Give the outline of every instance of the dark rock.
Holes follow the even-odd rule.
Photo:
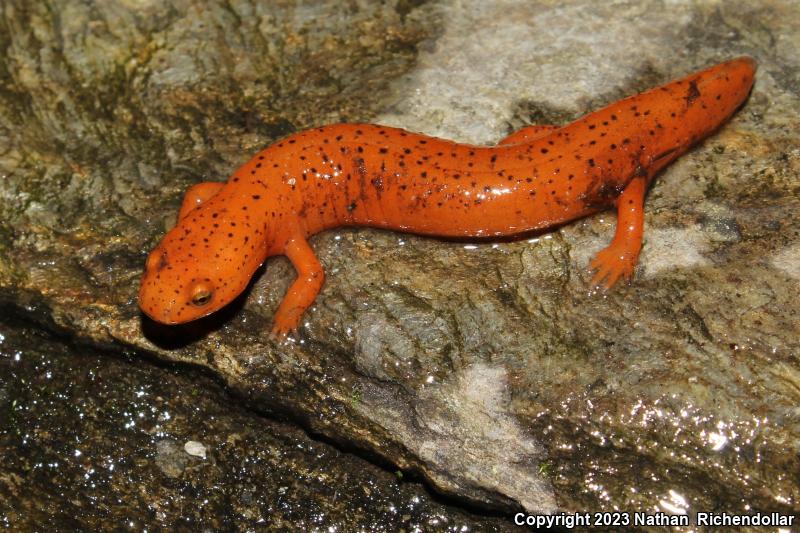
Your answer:
[[[86,531],[110,531],[122,528],[175,531],[281,529],[301,530],[448,531],[460,530],[504,531],[512,528],[508,518],[475,516],[436,500],[420,485],[310,437],[295,427],[266,419],[246,409],[211,377],[184,367],[169,368],[137,357],[122,358],[81,346],[69,346],[23,327],[0,324],[0,391],[6,391],[7,401],[0,401],[0,523],[11,530]],[[206,458],[188,453],[186,443],[201,441],[206,449]]]

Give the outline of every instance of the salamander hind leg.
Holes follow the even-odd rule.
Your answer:
[[[288,290],[275,315],[272,335],[276,338],[283,338],[290,333],[296,331],[303,313],[312,304],[320,290],[324,280],[324,272],[312,249],[303,237],[295,237],[288,242],[285,252],[297,271],[297,277]]]
[[[185,194],[178,216],[178,220],[185,218],[190,212],[207,201],[219,192],[225,183],[213,182],[203,182],[190,187]]]
[[[614,237],[609,246],[599,252],[590,263],[590,268],[597,271],[591,282],[593,286],[602,285],[607,289],[611,288],[621,277],[630,280],[637,262],[642,243],[644,219],[643,202],[646,189],[646,180],[642,178],[636,178],[629,183],[617,200],[618,219]]]

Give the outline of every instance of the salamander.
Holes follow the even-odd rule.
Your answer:
[[[596,271],[591,283],[609,288],[621,278],[630,280],[642,246],[644,197],[650,180],[663,168],[726,122],[748,97],[757,67],[753,58],[739,57],[612,104],[562,127],[541,124],[522,129],[493,146],[461,144],[392,127],[369,124],[335,124],[302,131],[275,142],[235,171],[226,183],[203,182],[188,189],[175,225],[148,256],[139,294],[139,305],[146,315],[163,324],[185,323],[207,315],[226,305],[245,289],[254,273],[267,257],[286,254],[298,273],[274,315],[273,334],[281,336],[293,331],[323,285],[324,271],[308,242],[309,235],[340,226],[367,226],[433,236],[484,239],[543,230],[614,206],[618,214],[616,230],[610,245],[596,255],[589,266]]]

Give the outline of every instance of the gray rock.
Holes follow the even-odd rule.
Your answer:
[[[800,304],[798,300],[800,165],[798,108],[800,9],[790,1],[665,4],[651,0],[633,4],[489,2],[316,5],[231,2],[202,9],[190,1],[162,8],[92,7],[65,0],[48,9],[24,2],[6,2],[0,104],[0,301],[45,325],[82,339],[205,367],[242,395],[252,408],[289,417],[316,433],[420,475],[453,497],[507,510],[752,510],[798,512]],[[332,230],[311,240],[327,272],[327,281],[294,344],[277,345],[267,337],[271,318],[294,273],[283,258],[269,260],[244,298],[209,320],[179,328],[160,328],[142,321],[134,299],[144,257],[174,219],[182,192],[195,181],[224,178],[258,148],[295,129],[341,120],[373,120],[472,142],[491,142],[525,123],[561,123],[617,99],[742,53],[760,62],[756,85],[748,104],[721,130],[659,175],[648,195],[645,243],[635,281],[604,295],[589,291],[586,263],[611,238],[615,217],[606,212],[532,239],[470,245],[365,229]]]

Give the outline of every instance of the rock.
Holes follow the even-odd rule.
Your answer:
[[[125,3],[89,8],[64,0],[54,9],[12,0],[4,5],[4,82],[0,98],[0,272],[0,303],[46,327],[88,342],[206,368],[245,399],[250,408],[287,418],[349,449],[421,476],[452,497],[502,510],[668,510],[682,500],[688,510],[798,512],[798,428],[800,310],[797,269],[800,194],[798,22],[800,13],[793,2],[706,2],[670,6],[648,1],[632,4],[493,2],[362,4],[352,7],[232,2],[203,9],[188,1],[166,11],[148,4],[133,11]],[[193,182],[224,178],[258,148],[293,130],[338,120],[373,120],[472,142],[491,142],[526,123],[562,123],[632,93],[744,53],[759,61],[756,87],[743,109],[717,133],[659,175],[648,196],[644,250],[634,283],[602,295],[588,290],[587,261],[610,240],[615,216],[605,212],[532,239],[470,244],[363,229],[338,229],[311,240],[327,272],[326,284],[294,344],[276,345],[268,336],[270,320],[294,273],[285,258],[270,259],[242,299],[212,318],[182,327],[166,328],[142,320],[134,299],[144,258],[174,218],[183,191]]]
[[[184,451],[191,456],[198,457],[202,459],[206,459],[206,448],[201,442],[195,441],[190,440],[185,443],[184,447]]]
[[[51,531],[106,531],[119,529],[120,524],[136,529],[211,531],[268,529],[361,531],[510,531],[513,527],[506,518],[475,515],[437,501],[418,481],[408,480],[325,443],[314,440],[294,426],[270,420],[246,410],[212,376],[186,368],[172,368],[136,357],[125,358],[93,351],[85,346],[73,347],[25,327],[0,324],[0,388],[9,394],[0,397],[0,519],[9,530],[20,531],[41,529],[43,523]],[[198,455],[201,448],[214,449],[204,460]],[[191,436],[202,439],[203,443],[186,439]]]
[[[167,439],[156,442],[156,457],[155,462],[162,472],[168,476],[176,478],[180,476],[184,471],[189,461],[185,455],[174,441]]]

